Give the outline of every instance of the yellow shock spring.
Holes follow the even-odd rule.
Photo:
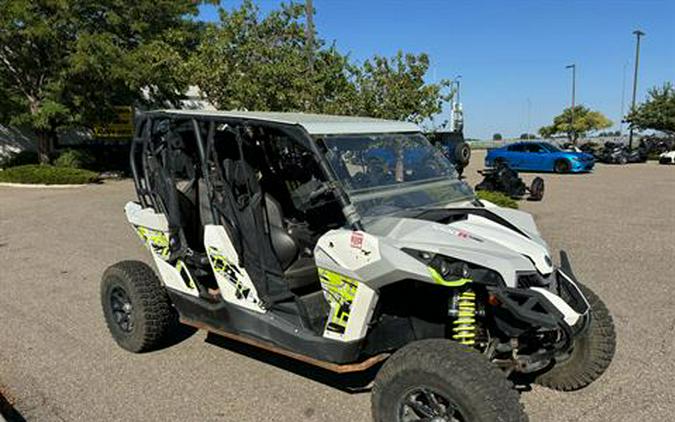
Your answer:
[[[460,294],[458,304],[458,312],[457,317],[453,322],[453,333],[452,338],[461,344],[466,345],[474,345],[477,329],[475,316],[476,314],[476,305],[475,301],[476,297],[475,293],[470,291],[466,291]]]

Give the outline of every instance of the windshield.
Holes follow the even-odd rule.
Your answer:
[[[366,135],[333,135],[323,138],[328,151],[327,158],[336,177],[343,183],[344,189],[359,212],[364,217],[389,214],[406,209],[415,208],[439,207],[454,202],[473,199],[473,192],[467,184],[459,180],[452,164],[420,134],[414,133],[399,134],[394,133]]]

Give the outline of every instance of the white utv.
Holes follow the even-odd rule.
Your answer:
[[[453,167],[413,124],[375,119],[301,114],[162,110],[146,113],[139,119],[131,150],[131,163],[138,199],[125,205],[127,219],[151,252],[158,273],[139,261],[126,261],[112,265],[103,276],[101,294],[104,316],[116,342],[131,352],[146,352],[161,345],[175,320],[341,374],[379,368],[372,387],[372,415],[375,421],[526,421],[513,380],[534,382],[559,390],[579,390],[597,379],[608,367],[615,351],[615,332],[611,316],[602,301],[576,278],[564,251],[556,266],[530,215],[475,199],[473,191],[457,177]]]

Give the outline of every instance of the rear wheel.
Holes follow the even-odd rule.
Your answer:
[[[372,396],[372,410],[374,422],[438,421],[475,421],[479,422],[506,421],[526,421],[527,419],[519,402],[519,396],[502,372],[482,355],[475,351],[448,340],[440,339],[431,339],[411,343],[394,354],[385,364],[375,379]]]
[[[137,261],[124,261],[113,265],[106,270],[103,276],[101,287],[101,298],[104,317],[113,338],[122,348],[137,353],[152,350],[158,347],[177,320],[175,311],[170,302],[166,291],[152,269],[144,263]]]
[[[614,356],[616,345],[616,335],[612,317],[604,303],[590,288],[578,283],[579,288],[586,297],[591,307],[591,324],[583,335],[575,339],[575,344],[570,356],[567,360],[557,363],[547,372],[540,375],[535,379],[536,383],[556,390],[567,391],[572,391],[584,388],[600,377],[609,366]]]
[[[557,173],[566,173],[570,171],[571,167],[570,161],[563,159],[560,160],[556,161],[554,165],[554,171]]]

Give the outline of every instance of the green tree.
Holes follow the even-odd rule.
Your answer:
[[[377,56],[365,61],[361,68],[352,68],[357,96],[355,100],[357,105],[357,114],[396,120],[409,120],[416,123],[420,123],[441,112],[443,103],[451,98],[451,93],[444,92],[450,85],[450,81],[444,79],[434,84],[428,84],[423,80],[429,68],[429,57],[423,53],[419,55],[407,54],[400,51],[393,58]]]
[[[492,140],[497,141],[499,141],[503,139],[502,135],[500,133],[496,133],[492,135]]]
[[[146,90],[151,100],[158,102],[177,98],[187,85],[184,63],[189,46],[195,42],[196,24],[188,16],[197,14],[198,2],[166,0],[145,1],[123,0],[102,0],[94,2],[87,0],[3,0],[0,4],[0,98],[0,116],[7,123],[26,126],[34,130],[38,138],[38,149],[42,162],[47,161],[59,130],[70,125],[92,126],[110,121],[113,116],[113,107],[117,105],[129,105],[145,98],[141,91]]]
[[[544,137],[550,137],[555,135],[564,134],[571,142],[576,143],[577,139],[589,132],[604,129],[612,126],[612,121],[598,111],[594,111],[582,105],[576,105],[573,111],[571,107],[564,109],[562,113],[554,118],[552,125],[543,127],[539,129],[540,135]]]
[[[434,85],[425,83],[424,78],[429,66],[429,58],[423,54],[417,56],[400,52],[392,58],[375,57],[359,66],[351,62],[348,56],[340,53],[334,44],[329,46],[315,34],[313,43],[308,47],[305,20],[306,9],[303,4],[294,3],[286,4],[262,17],[259,10],[251,0],[245,0],[240,7],[230,11],[220,9],[220,22],[208,26],[201,43],[191,60],[193,80],[204,92],[208,100],[221,109],[239,109],[269,111],[296,111],[367,116],[409,120],[421,122],[440,112],[442,103],[449,95],[442,92],[449,84],[446,80]]]
[[[191,61],[193,82],[199,86],[209,100],[220,109],[239,109],[265,111],[321,111],[325,108],[340,108],[334,104],[339,103],[342,96],[346,95],[351,87],[348,80],[346,57],[340,55],[334,47],[324,48],[322,40],[316,40],[312,45],[313,65],[310,69],[308,58],[308,47],[306,43],[305,6],[297,3],[284,4],[261,19],[259,8],[250,0],[245,0],[240,7],[231,11],[220,8],[220,22],[208,26],[200,44]]]
[[[627,116],[626,121],[639,130],[654,130],[661,131],[670,135],[675,134],[675,89],[670,82],[665,82],[662,87],[654,87],[649,90],[649,96],[646,102],[641,104]]]

